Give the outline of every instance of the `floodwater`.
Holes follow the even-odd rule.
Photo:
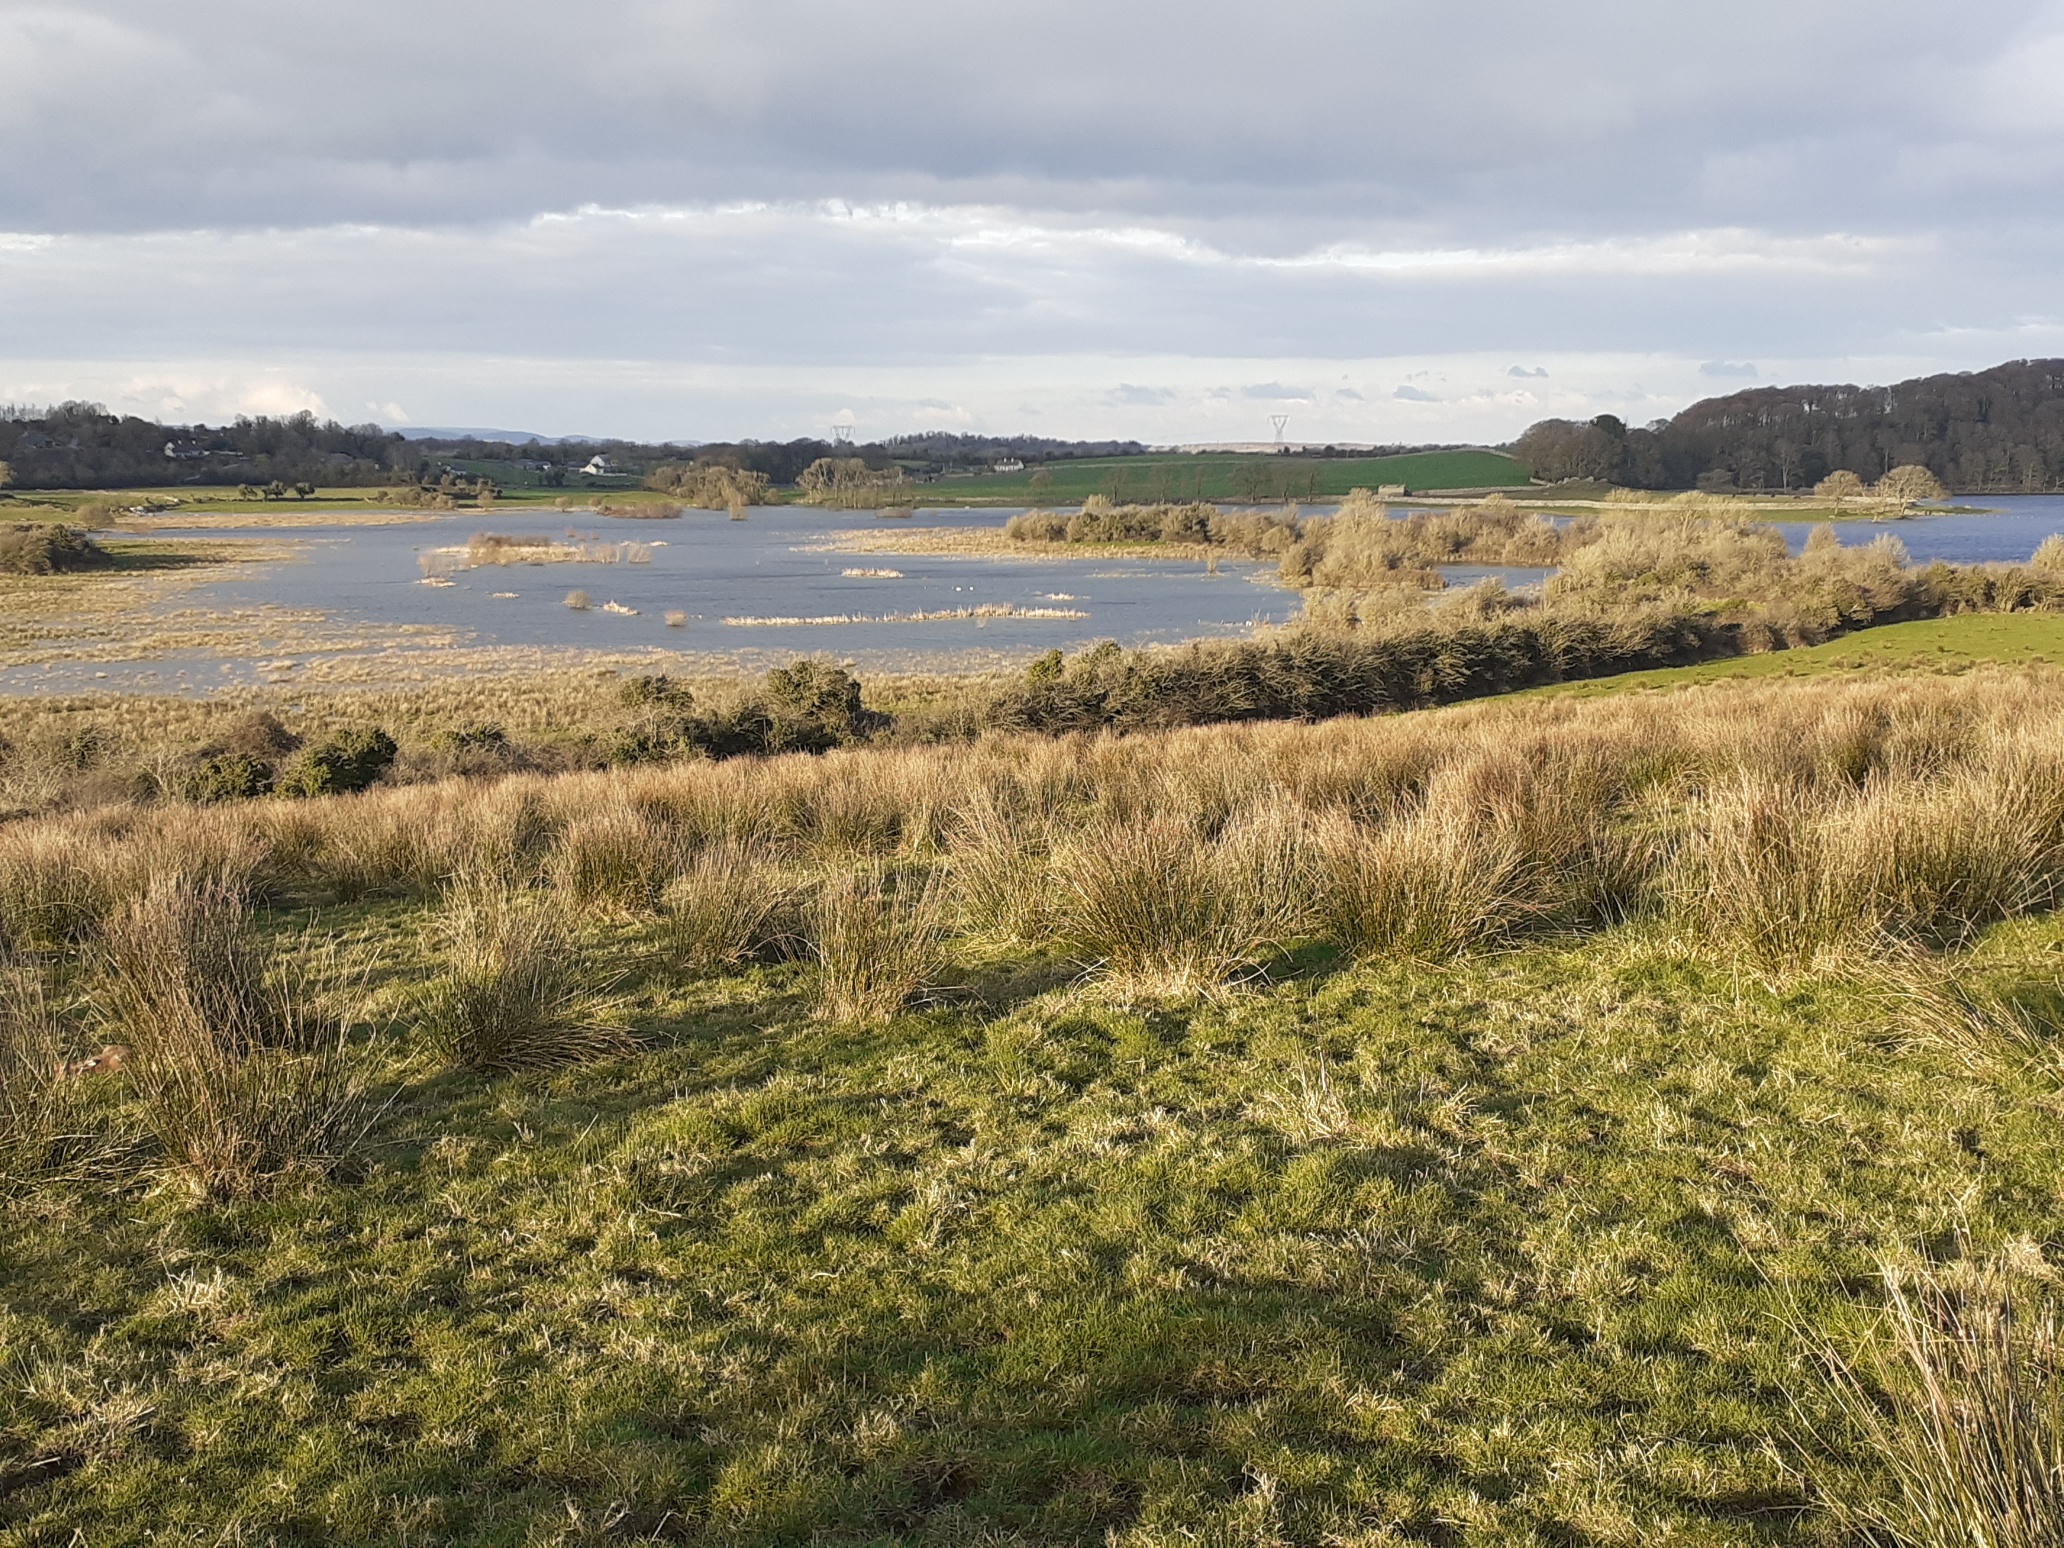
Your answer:
[[[1297,595],[1268,584],[1273,566],[1221,562],[1215,575],[1189,560],[1063,560],[825,552],[832,535],[868,525],[896,533],[923,526],[1000,527],[1011,512],[938,511],[885,520],[861,512],[775,507],[754,509],[740,522],[721,512],[688,511],[678,520],[611,519],[586,512],[464,513],[419,523],[349,529],[267,530],[262,536],[308,544],[309,560],[273,566],[255,580],[200,588],[181,599],[185,606],[269,604],[314,608],[388,624],[420,624],[469,630],[475,644],[620,649],[649,647],[863,655],[871,651],[926,654],[971,647],[1000,651],[1069,647],[1110,638],[1132,645],[1243,632],[1256,621],[1282,622],[1296,610]],[[514,564],[448,569],[449,586],[424,585],[421,560],[483,532],[647,548],[647,562]],[[910,619],[914,615],[984,608],[1041,615]],[[584,612],[564,605],[570,590],[588,592],[594,606]],[[688,615],[680,628],[665,623],[669,611]]]
[[[422,626],[454,634],[467,646],[620,652],[660,649],[689,653],[709,668],[755,669],[802,654],[827,655],[872,670],[949,669],[1017,662],[1051,647],[1072,651],[1109,638],[1127,646],[1241,636],[1294,618],[1300,596],[1274,584],[1274,565],[1225,559],[1213,571],[1194,560],[856,554],[825,549],[833,534],[859,528],[1002,527],[1012,510],[935,510],[891,520],[860,512],[776,507],[753,509],[745,521],[693,510],[677,520],[620,520],[577,510],[440,514],[387,526],[267,529],[255,536],[293,543],[301,557],[240,570],[238,577],[184,592],[170,605],[179,609],[317,609],[343,626]],[[1860,544],[1890,533],[1916,561],[2024,562],[2044,537],[2064,530],[2064,496],[1988,497],[1986,514],[1932,514],[1895,522],[1834,524],[1843,544]],[[63,663],[0,672],[0,691],[47,692],[72,687],[189,691],[193,679],[225,686],[262,677],[260,665],[197,655],[125,662]],[[647,547],[648,563],[443,566],[449,584],[424,585],[425,561],[483,531]],[[1457,565],[1445,571],[1451,586],[1494,577],[1516,590],[1540,585],[1546,570]],[[1796,550],[1817,523],[1778,523]],[[251,537],[252,531],[159,533],[166,538]],[[565,605],[570,591],[586,591],[594,605],[583,611]]]
[[[1938,560],[1958,563],[2025,562],[2045,537],[2064,532],[2064,496],[2055,495],[1969,497],[1956,504],[1987,509],[1977,514],[1937,513],[1884,522],[1841,522],[1831,524],[1843,545],[1865,544],[1884,534],[1898,539],[1915,562]],[[1776,523],[1796,552],[1820,522]]]

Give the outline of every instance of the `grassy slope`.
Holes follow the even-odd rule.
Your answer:
[[[1588,697],[1644,689],[1663,689],[1719,680],[1780,676],[1806,676],[1877,669],[1902,670],[1959,670],[1985,661],[2006,664],[2064,661],[2064,617],[2046,613],[1964,615],[1874,627],[1811,647],[1710,662],[1687,667],[1637,672],[1532,690],[1532,694]]]
[[[273,1202],[203,1208],[173,1190],[44,1194],[0,1238],[0,1543],[279,1542],[912,1542],[1173,1543],[1749,1543],[1829,1540],[1766,1442],[1797,1421],[1783,1392],[1809,1369],[1787,1318],[1841,1313],[1874,1248],[1965,1225],[1985,1239],[2064,1232],[2051,1081],[1919,1051],[1889,1059],[1858,1002],[1829,987],[1776,999],[1611,936],[1438,970],[1305,968],[1222,1008],[1136,1014],[1069,987],[1028,998],[971,947],[958,975],[986,997],[859,1033],[808,1022],[793,968],[640,994],[648,1053],[546,1080],[449,1076],[398,1033],[376,1042],[388,1108],[365,1176]],[[420,915],[396,904],[326,911],[394,985],[421,968]],[[2060,933],[2048,920],[1994,932],[1996,948],[2031,956]],[[616,931],[607,949],[631,969],[637,944]]]
[[[1228,454],[1203,454],[1162,457],[1145,456],[1058,462],[1051,465],[1052,487],[1038,497],[1042,504],[1077,505],[1091,494],[1106,493],[1125,500],[1172,499],[1237,500],[1245,497],[1245,486],[1235,480],[1239,468],[1261,462],[1273,474],[1291,475],[1296,496],[1306,498],[1306,474],[1316,474],[1315,498],[1338,498],[1354,488],[1406,483],[1416,490],[1527,485],[1529,476],[1520,464],[1496,452],[1468,450],[1383,458],[1327,459]],[[1032,469],[1021,473],[948,479],[924,488],[925,500],[978,500],[999,505],[1030,502]],[[1264,496],[1274,499],[1277,487],[1271,482]]]

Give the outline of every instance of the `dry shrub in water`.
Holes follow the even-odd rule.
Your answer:
[[[1055,857],[1057,935],[1064,944],[1125,990],[1180,999],[1213,992],[1280,949],[1306,927],[1310,912],[1303,835],[1294,809],[1272,806],[1259,809],[1211,840],[1186,821],[1162,817],[1095,828],[1060,848]]]
[[[2064,1539],[2064,1374],[2058,1310],[2029,1288],[2014,1285],[1999,1268],[1973,1271],[1956,1280],[1924,1272],[1910,1285],[1889,1267],[1885,1272],[1888,1300],[1877,1343],[1857,1361],[1828,1356],[1839,1406],[1885,1466],[1892,1489],[1838,1501],[1852,1524],[1909,1548],[2053,1548]]]
[[[761,953],[779,950],[796,939],[798,893],[768,855],[727,839],[696,854],[665,887],[660,896],[663,947],[672,962],[688,972],[707,972],[733,966]]]
[[[585,956],[547,896],[514,888],[497,876],[473,874],[457,879],[436,921],[445,970],[425,991],[420,1008],[420,1023],[443,1055],[464,1068],[496,1070],[551,1066],[619,1052],[629,1045],[625,1032],[611,1024],[590,978]]]
[[[344,1008],[316,992],[309,969],[294,970],[256,941],[247,904],[233,890],[174,877],[160,880],[109,920],[105,937],[110,1006],[121,1039],[130,1046],[132,1078],[153,1128],[174,1164],[204,1191],[223,1197],[250,1193],[291,1174],[323,1174],[345,1154],[365,1122],[364,1094],[348,1059]]]
[[[812,912],[810,944],[819,962],[817,1010],[824,1019],[836,1022],[876,1022],[890,1019],[933,980],[943,963],[941,948],[945,930],[943,889],[931,878],[876,870],[832,876],[820,888]]]

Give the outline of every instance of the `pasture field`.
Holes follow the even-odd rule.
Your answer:
[[[1015,473],[946,478],[922,488],[922,503],[1059,506],[1078,505],[1099,493],[1117,502],[1336,500],[1358,487],[1406,484],[1415,492],[1452,489],[1523,488],[1530,482],[1525,467],[1503,454],[1483,449],[1372,458],[1324,458],[1261,454],[1214,454],[1154,455],[1061,461]],[[1051,475],[1047,488],[1033,485],[1035,472]]]
[[[1979,665],[2064,664],[2064,617],[2053,613],[1970,614],[1882,625],[1819,644],[1673,668],[1641,671],[1529,690],[1529,696],[1590,697],[1635,691],[1668,689],[1715,682],[1875,671],[1963,671]]]
[[[2040,1301],[2064,1243],[2056,892],[2064,877],[2064,676],[2031,666],[1926,677],[1713,683],[1671,696],[1512,700],[1372,719],[835,753],[30,818],[0,826],[0,929],[11,949],[0,1041],[0,1543],[711,1544],[1843,1544],[1902,1496],[1882,1440],[1833,1372],[1849,1369],[1895,1427],[1914,1412],[1911,1377],[1873,1352],[1888,1283],[1978,1265]],[[74,1056],[122,1040],[125,1068],[57,1079],[37,1051]]]

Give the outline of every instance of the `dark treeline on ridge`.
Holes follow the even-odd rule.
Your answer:
[[[45,408],[0,405],[0,455],[17,487],[34,489],[311,484],[326,487],[376,487],[419,478],[434,480],[450,461],[522,461],[548,469],[577,470],[597,456],[607,457],[615,470],[635,474],[692,456],[756,472],[775,485],[792,485],[811,464],[825,457],[859,458],[875,469],[979,468],[1007,458],[1036,462],[1144,453],[1141,443],[1129,441],[1070,442],[1050,438],[923,434],[860,445],[807,437],[788,442],[646,443],[614,439],[515,442],[474,436],[408,437],[373,424],[346,426],[303,413],[287,417],[241,417],[220,427],[169,425],[78,401]]]
[[[1530,427],[1510,449],[1542,481],[1589,480],[1645,489],[1804,490],[1840,469],[1871,483],[1893,467],[1923,465],[1953,491],[2042,492],[2064,488],[2064,360],[2022,360],[1980,371],[1918,378],[1883,387],[1843,385],[1754,388],[1696,403],[1669,419],[1634,428],[1607,414],[1586,422],[1550,419]],[[690,458],[758,474],[773,486],[792,486],[813,463],[831,456],[913,474],[979,470],[1010,459],[1027,464],[1149,453],[1141,442],[923,432],[860,444],[808,437],[786,442],[643,443],[623,440],[510,441],[469,436],[410,438],[373,424],[346,426],[307,414],[239,419],[223,426],[173,426],[75,401],[45,409],[0,405],[0,457],[18,487],[37,489],[296,484],[370,488],[419,478],[434,482],[451,461],[522,461],[533,469],[571,471],[606,456],[614,472],[636,476]],[[1399,445],[1354,452],[1366,456],[1436,448]]]
[[[2064,360],[2021,360],[1977,372],[1935,375],[1876,388],[1847,385],[1754,388],[1694,404],[1672,418],[1631,429],[1609,414],[1590,421],[1546,420],[1530,428],[1512,447],[1515,455],[1544,480],[1584,479],[1648,489],[1806,490],[1836,470],[1849,470],[1868,483],[1900,465],[1924,465],[1952,490],[1976,492],[2044,492],[2064,487]]]

